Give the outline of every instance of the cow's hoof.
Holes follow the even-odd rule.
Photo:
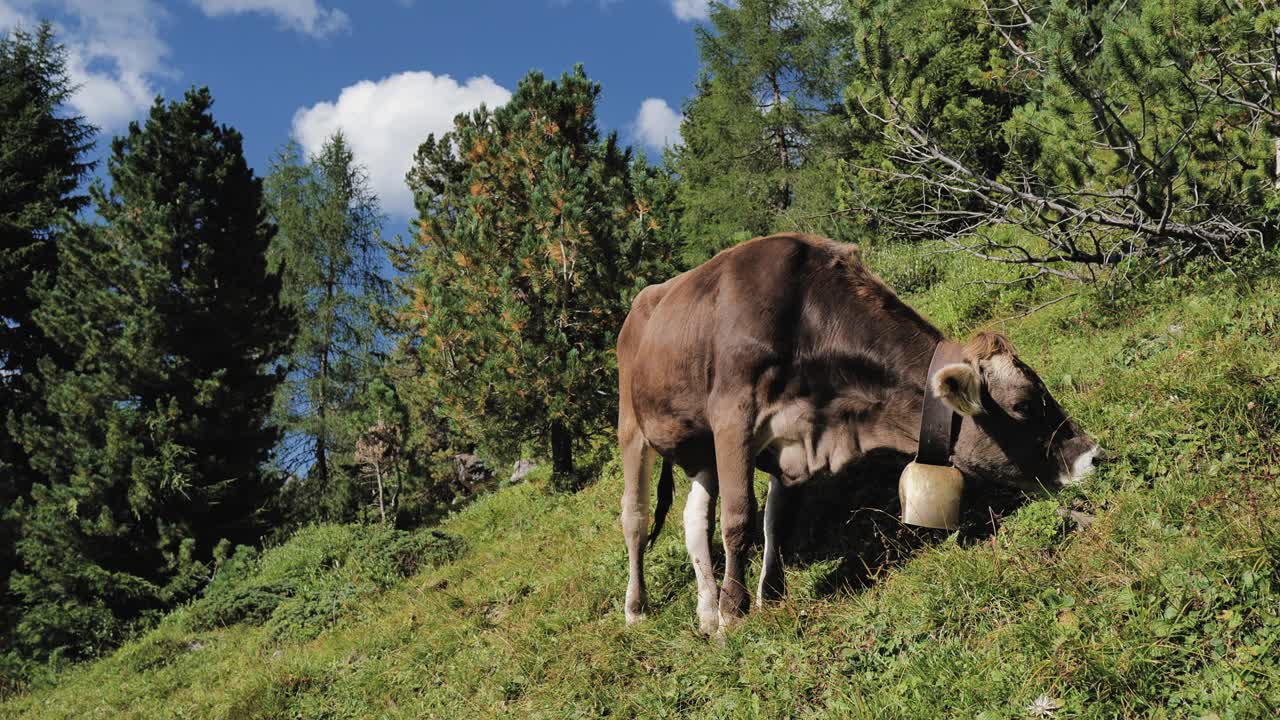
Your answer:
[[[725,588],[720,592],[718,611],[722,626],[736,624],[749,612],[752,602],[750,595],[741,589],[736,592],[731,592]]]
[[[699,611],[699,633],[706,637],[711,637],[719,632],[720,628],[720,620],[718,611],[713,609],[709,611]]]
[[[761,607],[778,602],[784,598],[786,593],[785,586],[785,579],[780,573],[776,575],[771,574],[762,577],[756,598],[756,606]]]
[[[785,598],[785,592],[777,591],[775,592],[763,592],[757,595],[755,606],[758,608],[763,608],[770,605],[777,605]]]
[[[722,613],[718,613],[718,633],[721,637],[726,631],[731,630],[743,622],[745,616],[739,615],[726,615]]]
[[[626,625],[631,626],[642,622],[647,618],[644,612],[627,610],[625,614],[626,618]]]

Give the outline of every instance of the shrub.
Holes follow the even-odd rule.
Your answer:
[[[359,597],[359,589],[338,576],[329,576],[319,580],[316,584],[300,588],[297,593],[281,600],[266,623],[272,637],[279,640],[304,641],[314,639],[325,629],[337,623]]]
[[[461,540],[437,531],[406,532],[383,526],[328,525],[303,528],[284,544],[260,554],[252,548],[240,547],[221,565],[200,599],[193,603],[190,622],[195,630],[241,623],[268,624],[277,638],[307,639],[337,621],[357,597],[383,590],[422,568],[455,560],[464,550]]]

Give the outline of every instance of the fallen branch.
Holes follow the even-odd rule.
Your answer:
[[[1069,510],[1065,508],[1060,508],[1055,511],[1062,518],[1074,522],[1079,529],[1084,530],[1089,529],[1096,520],[1096,516],[1074,510]]]

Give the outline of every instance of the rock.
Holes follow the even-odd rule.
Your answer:
[[[466,495],[471,496],[484,489],[493,478],[493,473],[482,459],[476,455],[468,453],[454,455],[455,477],[459,484],[464,490]]]
[[[524,481],[531,472],[538,466],[533,460],[522,459],[515,462],[513,466],[513,471],[508,483],[512,484],[516,484]]]
[[[1059,508],[1055,511],[1059,517],[1071,521],[1081,530],[1086,530],[1090,528],[1096,520],[1096,516],[1079,511],[1063,508]]]

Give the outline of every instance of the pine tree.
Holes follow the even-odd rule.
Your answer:
[[[417,261],[412,312],[417,321],[427,386],[417,401],[433,403],[450,421],[454,436],[489,442],[494,453],[509,458],[523,440],[546,442],[558,482],[565,487],[576,483],[574,444],[613,424],[615,398],[613,344],[635,284],[658,279],[653,263],[669,256],[669,228],[658,224],[650,185],[638,194],[632,173],[647,177],[612,135],[602,138],[596,126],[595,107],[600,89],[579,67],[555,83],[534,72],[525,77],[506,106],[459,116],[451,133],[423,143],[410,176],[418,210]]]
[[[386,256],[378,234],[383,218],[364,169],[358,165],[344,137],[338,132],[325,143],[317,155],[304,165],[299,148],[291,143],[276,158],[266,182],[267,195],[279,232],[270,251],[271,264],[282,273],[282,300],[297,316],[299,329],[288,357],[291,374],[280,390],[275,416],[287,434],[280,460],[287,471],[296,475],[306,466],[304,486],[294,488],[295,506],[302,518],[350,520],[360,506],[360,481],[353,457],[360,432],[353,417],[365,401],[368,388],[379,366],[377,313],[388,303],[389,283],[383,276]]]
[[[279,435],[266,421],[280,374],[276,369],[292,332],[292,320],[278,303],[279,279],[267,271],[266,251],[274,232],[263,210],[262,186],[244,160],[239,132],[214,122],[208,90],[190,90],[180,103],[157,100],[144,127],[133,122],[126,135],[114,139],[108,165],[112,186],[95,185],[91,192],[102,223],[85,229],[60,247],[61,268],[55,284],[40,295],[36,321],[74,360],[69,370],[42,360],[36,385],[48,405],[49,415],[24,418],[21,438],[43,479],[11,515],[22,518],[17,550],[22,566],[12,583],[24,606],[17,631],[19,643],[31,654],[87,655],[118,641],[132,625],[190,596],[207,574],[206,562],[220,539],[246,544],[259,538],[265,520],[259,512],[276,488],[261,469]]]
[[[939,220],[932,235],[947,236],[963,233],[975,224],[977,200],[971,197],[949,197],[902,173],[910,158],[897,141],[901,131],[892,119],[906,115],[932,139],[957,153],[979,176],[995,178],[1002,172],[1011,150],[1002,128],[1029,94],[1028,82],[1035,83],[1033,70],[1021,67],[1009,44],[993,24],[982,0],[943,0],[936,2],[893,0],[861,6],[854,21],[858,62],[853,66],[845,100],[853,125],[848,161],[842,165],[838,193],[854,224],[876,236],[895,236],[915,242],[927,234],[884,214],[885,210],[904,208],[908,215],[928,206],[938,211]]]
[[[840,193],[852,209],[879,224],[880,232],[914,240],[931,238],[982,257],[1027,269],[1027,278],[1055,275],[1083,280],[1100,278],[1097,266],[1174,267],[1192,256],[1229,257],[1232,253],[1273,244],[1280,230],[1275,220],[1277,161],[1280,157],[1275,89],[1280,70],[1276,52],[1275,11],[1256,4],[1207,4],[1193,0],[1088,3],[1004,4],[978,0],[894,0],[863,6],[856,21],[860,71],[848,91],[850,104],[866,110],[858,119],[867,151],[847,169]]]
[[[23,450],[12,435],[11,425],[18,415],[36,411],[40,400],[28,387],[27,380],[40,357],[49,356],[54,363],[64,361],[33,319],[37,304],[33,290],[38,280],[49,284],[57,274],[57,247],[77,211],[88,201],[79,186],[91,166],[84,158],[93,144],[94,128],[64,108],[72,90],[67,74],[65,50],[56,42],[51,26],[45,23],[33,34],[18,30],[0,37],[0,646],[9,647],[13,600],[8,592],[8,579],[13,567],[14,524],[5,518],[2,510],[28,494],[34,478]]]

